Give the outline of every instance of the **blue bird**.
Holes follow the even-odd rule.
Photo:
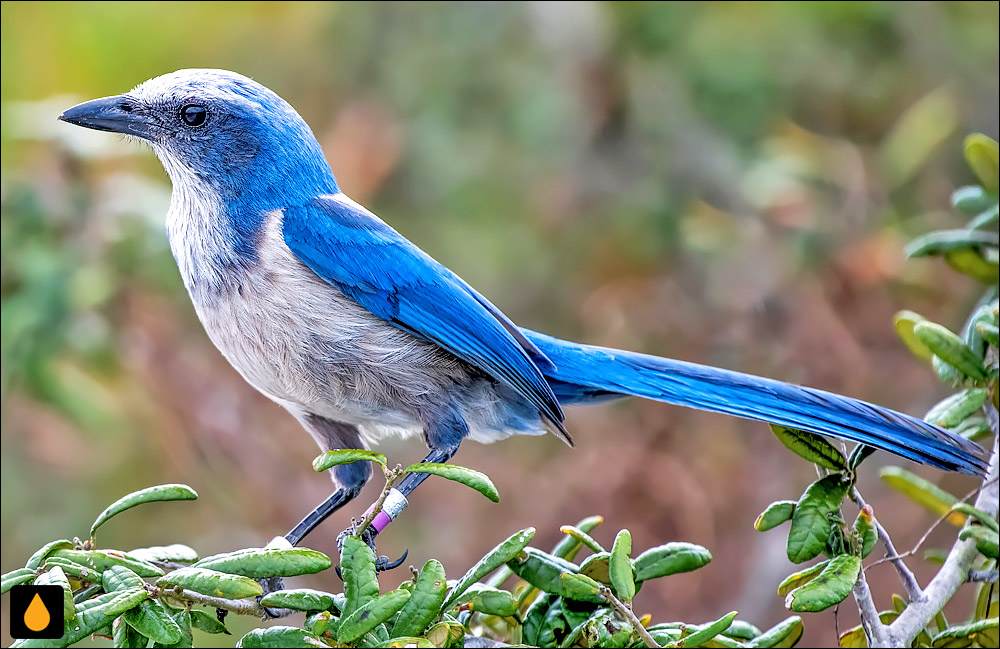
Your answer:
[[[80,126],[134,136],[150,144],[174,184],[166,225],[170,245],[197,313],[213,343],[250,384],[289,411],[324,449],[364,448],[388,435],[422,435],[430,451],[424,461],[447,462],[466,438],[488,443],[514,435],[540,435],[550,431],[571,446],[562,407],[634,396],[791,427],[875,447],[930,466],[976,475],[986,470],[978,445],[916,418],[836,394],[703,365],[566,341],[518,327],[480,293],[341,191],[312,131],[288,103],[260,84],[230,71],[192,68],[148,80],[126,94],[89,101],[66,110],[58,119]],[[325,518],[355,498],[372,473],[368,462],[333,467],[334,493],[285,537],[294,545]],[[427,474],[410,474],[400,483],[394,511],[379,523],[380,531]]]

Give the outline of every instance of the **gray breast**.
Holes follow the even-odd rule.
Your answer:
[[[313,273],[286,248],[281,233],[281,211],[269,213],[258,235],[256,259],[246,260],[232,254],[219,218],[206,209],[197,214],[188,209],[181,219],[176,213],[167,221],[171,245],[197,313],[214,344],[249,383],[299,417],[309,413],[360,426],[368,439],[388,434],[410,435],[422,431],[423,413],[450,398],[455,386],[477,381],[474,370],[450,354],[382,321]]]

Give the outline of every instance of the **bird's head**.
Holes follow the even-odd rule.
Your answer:
[[[215,193],[225,202],[237,201],[263,209],[287,206],[299,199],[337,191],[333,175],[310,128],[292,107],[275,93],[249,78],[226,70],[186,69],[150,79],[125,94],[88,101],[66,110],[58,119],[80,126],[137,137],[151,145],[170,176],[176,190],[192,188]]]

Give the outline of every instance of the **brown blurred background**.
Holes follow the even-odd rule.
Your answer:
[[[44,541],[86,534],[93,516],[123,493],[163,482],[186,482],[202,495],[196,503],[150,505],[125,514],[102,530],[100,544],[121,549],[182,541],[207,554],[267,543],[327,495],[330,481],[309,469],[317,448],[291,417],[247,386],[214,349],[195,318],[167,246],[162,226],[171,187],[153,155],[144,147],[56,122],[59,112],[77,101],[124,91],[148,78],[183,67],[222,67],[251,76],[286,98],[315,129],[343,189],[483,292],[519,324],[560,336],[717,365],[840,392],[920,415],[947,392],[893,336],[891,315],[905,307],[957,328],[980,289],[935,261],[905,261],[901,248],[913,235],[962,222],[946,208],[951,190],[972,180],[961,159],[961,137],[973,130],[998,136],[998,3],[492,3],[488,4],[156,3],[2,3],[2,473],[2,571],[18,567]],[[379,550],[395,557],[406,547],[415,566],[437,556],[454,578],[507,534],[534,524],[540,548],[556,543],[560,526],[594,513],[607,519],[594,535],[609,545],[618,529],[630,528],[637,549],[676,539],[704,544],[716,557],[706,569],[646,585],[635,606],[658,620],[706,621],[734,609],[763,628],[787,616],[775,587],[792,569],[784,555],[784,530],[754,533],[753,519],[771,500],[796,498],[816,474],[759,424],[633,400],[569,413],[575,451],[551,437],[512,439],[490,447],[466,443],[455,461],[490,474],[502,494],[497,505],[460,486],[431,478],[414,496],[405,515],[380,538]],[[860,485],[901,548],[911,547],[932,517],[882,486],[876,467],[898,460],[880,453],[866,463]],[[339,514],[307,539],[311,547],[335,554],[335,535],[377,495],[374,484],[353,510]],[[808,644],[835,643],[833,613],[806,616]],[[900,587],[885,564],[868,572],[880,606]],[[419,441],[382,445],[392,462],[409,463],[424,455]],[[974,486],[964,477],[917,470],[959,494]],[[294,582],[339,591],[332,572]],[[840,607],[840,630],[858,623],[851,601]],[[929,545],[948,543],[955,531],[941,529]],[[381,578],[386,589],[407,576],[399,571]],[[917,575],[925,581],[934,567],[917,560]]]

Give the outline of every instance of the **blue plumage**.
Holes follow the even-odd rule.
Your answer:
[[[389,434],[422,435],[432,450],[427,460],[446,461],[466,436],[486,443],[511,435],[553,432],[568,442],[561,408],[631,395],[783,425],[869,445],[939,468],[977,474],[986,468],[975,444],[915,418],[846,397],[712,367],[569,342],[518,327],[465,282],[341,192],[313,134],[294,109],[268,89],[240,75],[220,70],[183,70],[150,80],[124,95],[87,102],[66,111],[60,119],[86,127],[123,133],[149,141],[174,183],[167,220],[168,236],[185,284],[208,335],[248,382],[291,412],[324,449],[361,447]],[[295,543],[325,517],[355,496],[371,471],[350,464],[332,471],[341,488],[287,536]],[[411,474],[400,488],[408,494],[426,474]]]

